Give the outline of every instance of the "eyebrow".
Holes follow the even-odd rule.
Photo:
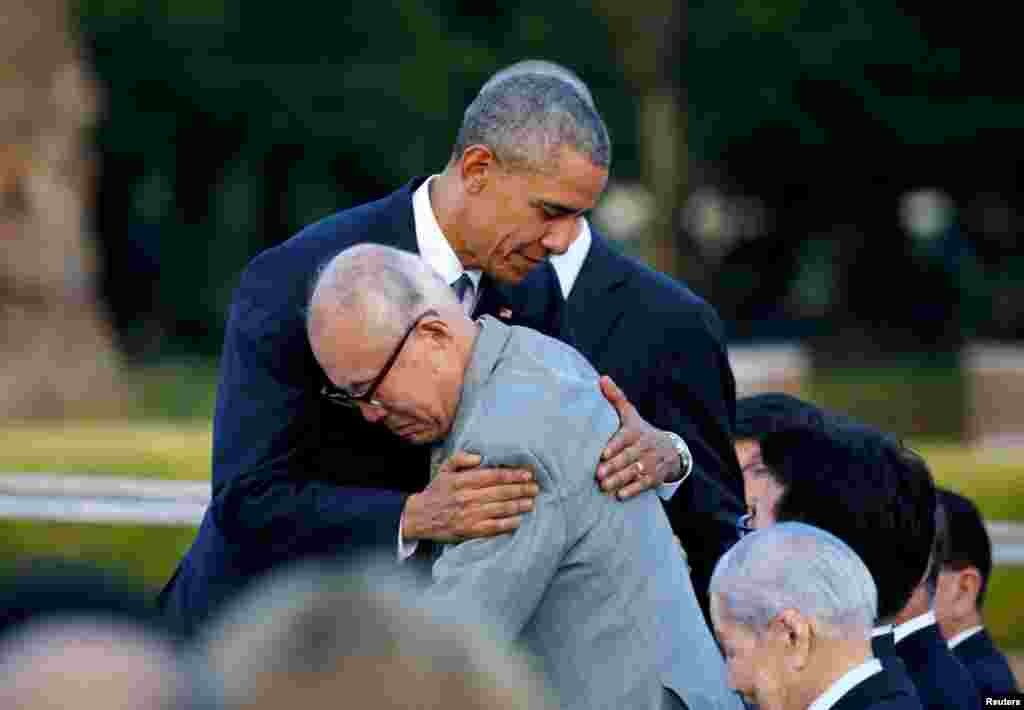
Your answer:
[[[557,212],[561,216],[574,215],[578,216],[590,211],[582,208],[577,208],[545,200],[535,200],[533,205],[549,211]]]

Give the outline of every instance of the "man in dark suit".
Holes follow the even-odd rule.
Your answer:
[[[897,616],[894,628],[895,653],[903,660],[925,708],[933,710],[969,710],[980,706],[978,691],[967,669],[954,657],[940,632],[932,606],[934,602],[939,572],[946,556],[947,540],[945,511],[940,503],[935,508],[935,533],[928,573],[914,591],[906,606]]]
[[[988,581],[992,570],[991,542],[980,513],[972,501],[949,490],[939,488],[939,498],[946,512],[948,539],[947,554],[938,577],[935,605],[935,613],[942,633],[955,657],[963,664],[971,675],[982,698],[1017,692],[1018,686],[1005,656],[1001,653],[984,627],[982,613]]]
[[[726,653],[730,684],[761,710],[863,710],[867,708],[893,710],[920,710],[921,706],[913,687],[902,673],[872,657],[868,636],[877,612],[877,592],[872,576],[858,555],[836,536],[810,525],[790,522],[771,526],[745,537],[721,558],[711,580],[712,611],[715,630]]]
[[[480,459],[457,452],[428,483],[428,452],[362,420],[348,405],[354,396],[372,396],[373,383],[365,383],[357,395],[330,388],[307,343],[303,310],[316,270],[342,249],[357,243],[378,242],[418,253],[456,288],[468,310],[566,338],[558,283],[545,258],[565,249],[574,236],[578,216],[594,206],[606,183],[611,148],[601,117],[561,80],[535,76],[509,79],[477,97],[467,111],[450,161],[443,174],[413,181],[384,199],[337,213],[256,257],[242,276],[228,322],[214,424],[213,497],[195,542],[159,599],[167,615],[187,634],[248,582],[276,566],[306,557],[333,556],[389,546],[399,558],[407,557],[419,540],[445,542],[513,531],[537,492],[528,471],[474,468]],[[602,475],[612,491],[637,481],[627,496],[685,473],[675,441],[640,418],[629,404],[612,392],[623,425]]]
[[[727,353],[724,329],[715,309],[681,283],[616,250],[584,217],[579,217],[576,236],[566,251],[550,257],[566,302],[565,313],[560,319],[566,331],[564,339],[578,349],[600,373],[609,375],[636,408],[653,426],[679,435],[693,461],[691,476],[678,489],[660,488],[674,530],[686,552],[694,586],[703,609],[707,614],[707,586],[715,561],[737,540],[736,519],[743,513],[742,484],[731,437],[735,407],[735,384]],[[484,86],[484,90],[507,77],[526,74],[550,75],[567,81],[591,107],[596,107],[590,91],[581,79],[565,67],[548,61],[526,60],[499,71]],[[623,487],[622,496],[641,491],[642,482]],[[614,439],[608,452],[614,455],[620,442]],[[607,480],[609,487],[621,483],[617,480]]]

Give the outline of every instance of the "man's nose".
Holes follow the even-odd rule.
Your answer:
[[[357,404],[360,411],[365,420],[371,423],[377,423],[385,417],[387,416],[387,410],[383,407],[363,402],[358,402]]]
[[[578,217],[574,215],[560,218],[554,222],[541,240],[541,243],[548,252],[556,254],[564,254],[579,234],[580,226]]]

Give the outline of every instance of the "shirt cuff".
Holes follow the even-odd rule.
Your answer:
[[[399,521],[400,523],[398,533],[398,543],[397,554],[399,562],[403,562],[413,556],[418,546],[418,539],[408,543],[404,540],[402,532],[404,520],[404,511]]]
[[[662,483],[657,489],[657,494],[661,499],[666,501],[670,500],[680,486],[688,478],[685,476],[676,481]]]

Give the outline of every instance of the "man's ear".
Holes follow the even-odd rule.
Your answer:
[[[785,653],[787,667],[792,672],[798,672],[804,669],[808,664],[811,650],[812,638],[814,631],[810,621],[794,609],[784,609],[771,624],[776,643],[781,643]]]
[[[486,188],[491,174],[496,164],[496,160],[492,151],[484,145],[472,145],[465,149],[460,164],[460,175],[465,191],[471,194],[478,194]]]
[[[970,566],[957,572],[956,593],[954,601],[954,611],[957,616],[966,616],[975,612],[982,584],[982,576],[976,567]]]

